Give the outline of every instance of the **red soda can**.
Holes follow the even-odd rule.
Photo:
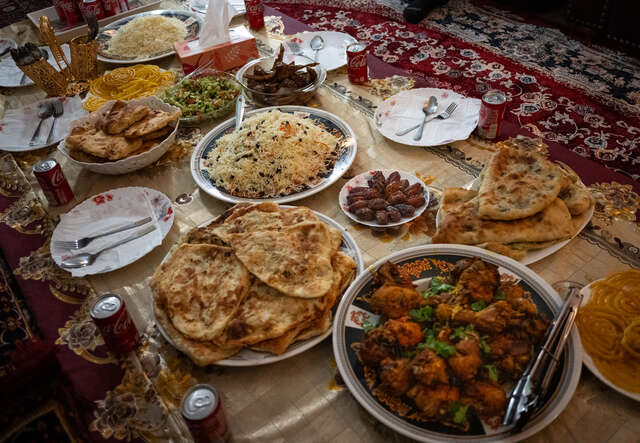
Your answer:
[[[95,15],[98,20],[104,18],[104,14],[100,0],[79,0],[78,3],[81,13],[85,21],[87,21],[87,17],[91,10]]]
[[[476,131],[479,136],[486,139],[495,139],[500,135],[502,123],[506,106],[506,97],[505,93],[499,90],[490,90],[483,95],[479,116],[479,121]]]
[[[246,13],[249,23],[251,29],[260,29],[264,27],[264,8],[262,0],[244,0],[245,2]]]
[[[102,4],[103,10],[105,17],[108,17],[116,15],[128,10],[128,7],[124,0],[102,0]]]
[[[90,316],[96,324],[101,333],[105,343],[110,350],[117,353],[125,353],[131,351],[135,346],[138,340],[138,331],[127,310],[124,301],[118,294],[108,293],[98,299],[90,310]]]
[[[348,74],[349,81],[354,84],[361,84],[368,81],[368,70],[367,61],[366,46],[364,43],[356,42],[348,45],[346,49],[347,56]]]
[[[73,25],[78,24],[82,22],[82,18],[79,10],[74,0],[53,0],[53,3],[59,16],[60,16],[61,21],[66,22],[67,25]],[[60,15],[61,11],[63,15]]]
[[[74,196],[69,184],[64,175],[60,166],[56,160],[52,159],[46,159],[36,163],[33,167],[33,172],[41,187],[46,198],[51,206],[57,206],[66,204],[73,200]]]
[[[216,389],[207,384],[199,384],[190,388],[184,396],[181,403],[181,411],[196,443],[202,443],[225,442],[229,440],[230,436],[230,431],[227,425],[219,394]]]

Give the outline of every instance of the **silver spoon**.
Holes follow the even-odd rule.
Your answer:
[[[97,252],[92,254],[88,253],[83,253],[75,255],[66,259],[60,263],[60,267],[67,269],[81,268],[89,266],[94,263],[98,256],[105,251],[112,249],[148,234],[156,229],[156,225],[151,225],[133,234],[114,244],[108,246]]]
[[[432,95],[426,105],[424,105],[422,110],[424,114],[424,118],[422,124],[419,126],[418,131],[413,138],[416,142],[422,138],[423,131],[427,117],[431,114],[436,113],[438,106],[437,99]]]
[[[49,100],[41,102],[38,106],[38,117],[41,119],[37,126],[29,143],[29,146],[33,146],[37,144],[36,141],[39,136],[41,126],[43,121],[48,118],[53,114],[53,104]]]
[[[243,120],[244,114],[245,99],[243,94],[239,94],[236,100],[235,121],[235,131],[238,131],[240,128]]]
[[[313,60],[317,61],[319,49],[320,51],[324,46],[324,41],[322,37],[318,35],[317,35],[310,41],[310,46],[315,52]]]

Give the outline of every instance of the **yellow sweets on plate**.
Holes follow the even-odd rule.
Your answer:
[[[158,66],[152,65],[133,65],[135,66],[117,68],[90,82],[90,96],[84,101],[83,106],[86,110],[92,112],[98,109],[109,100],[127,100],[154,95],[160,87],[173,84],[174,80],[174,73],[169,71],[163,71]]]

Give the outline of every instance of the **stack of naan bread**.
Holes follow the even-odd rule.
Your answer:
[[[433,243],[450,243],[474,245],[517,259],[523,258],[528,251],[547,247],[554,243],[573,237],[584,223],[585,218],[594,202],[591,194],[575,174],[569,172],[535,152],[512,148],[503,148],[492,156],[479,178],[478,191],[459,188],[445,188],[440,209],[438,230],[432,239]]]
[[[179,245],[173,248],[170,258],[157,269],[151,281],[156,318],[177,347],[191,357],[196,364],[203,366],[231,356],[246,347],[259,351],[281,354],[294,342],[322,334],[331,326],[331,309],[356,274],[356,265],[353,259],[340,250],[342,237],[339,231],[322,223],[310,209],[302,207],[282,208],[273,203],[236,205],[207,226],[191,230]]]
[[[182,113],[178,108],[173,112],[167,112],[153,109],[136,101],[127,102],[118,100],[108,102],[104,106],[88,115],[73,122],[70,133],[64,141],[72,158],[84,162],[95,162],[99,163],[118,160],[145,152],[162,142],[174,129]]]

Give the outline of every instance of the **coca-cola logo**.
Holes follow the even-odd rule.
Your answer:
[[[366,66],[367,65],[367,61],[366,54],[360,54],[353,57],[349,60],[349,67],[356,68],[361,68]]]
[[[51,177],[51,182],[54,187],[57,187],[61,185],[64,181],[64,177],[62,173],[61,169],[56,169],[58,170],[55,170]]]
[[[264,10],[262,3],[256,2],[258,3],[246,5],[246,12],[249,14],[262,14]]]
[[[130,327],[132,322],[130,317],[127,315],[121,315],[120,317],[115,324],[113,328],[114,333],[118,335],[119,335],[127,331]]]

